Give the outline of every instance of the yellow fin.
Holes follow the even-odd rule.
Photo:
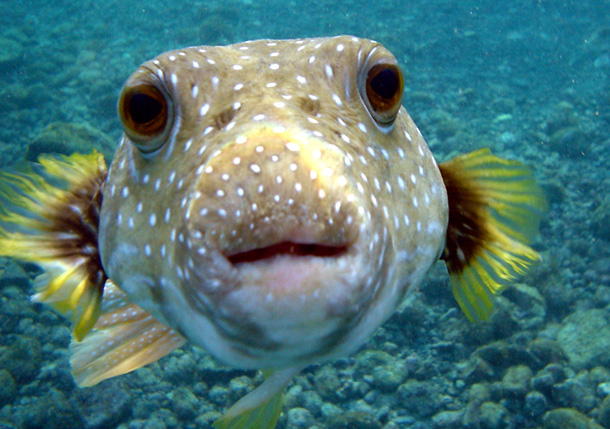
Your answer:
[[[526,273],[528,269],[541,256],[528,245],[537,233],[539,222],[547,207],[547,202],[531,171],[522,163],[496,157],[486,148],[455,158],[439,165],[447,191],[449,206],[449,220],[445,250],[443,256],[450,274],[453,295],[470,321],[487,320],[493,309],[493,295],[498,293],[517,277]]]
[[[247,429],[274,429],[282,411],[283,399],[283,391],[285,387],[295,375],[299,372],[301,368],[289,368],[270,373],[264,382],[254,390],[250,392],[233,405],[223,416],[213,423],[213,427],[217,429],[230,429],[234,428]]]
[[[36,280],[37,293],[32,299],[47,303],[72,319],[74,326],[74,335],[81,339],[94,325],[98,315],[103,287],[106,280],[97,250],[97,234],[99,215],[102,199],[102,187],[108,172],[103,157],[98,151],[88,155],[74,154],[68,157],[55,158],[44,156],[39,159],[40,165],[36,172],[32,167],[19,172],[0,172],[0,256],[6,256],[37,264],[45,271],[44,275]]]
[[[72,353],[71,359],[72,371],[75,382],[81,387],[94,385],[106,379],[130,372],[163,357],[184,344],[186,340],[179,334],[159,322],[138,306],[128,301],[126,294],[108,280],[105,286],[101,314],[94,327],[80,343],[73,341],[70,346]]]

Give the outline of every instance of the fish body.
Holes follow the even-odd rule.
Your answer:
[[[329,38],[255,41],[220,47],[193,47],[165,53],[139,67],[126,82],[118,105],[124,132],[108,173],[99,155],[41,159],[43,174],[5,174],[0,221],[15,228],[0,226],[0,254],[39,263],[47,273],[37,282],[38,300],[52,304],[75,322],[72,367],[78,385],[92,385],[159,359],[188,340],[206,349],[221,362],[235,367],[273,370],[263,384],[235,404],[217,423],[219,427],[273,427],[281,411],[281,391],[295,373],[310,363],[327,361],[356,351],[391,314],[439,257],[448,265],[454,295],[469,320],[484,320],[491,312],[494,295],[539,257],[529,246],[546,202],[530,171],[519,163],[500,159],[483,150],[437,165],[416,125],[402,105],[403,77],[395,57],[378,42],[347,36]],[[43,176],[66,182],[61,190]]]
[[[99,239],[104,268],[109,277],[149,312],[230,366],[261,368],[301,365],[355,351],[392,312],[410,287],[418,283],[443,250],[448,214],[447,199],[440,172],[420,133],[403,107],[398,110],[392,127],[379,124],[369,112],[362,94],[366,70],[378,64],[397,65],[394,56],[376,42],[349,37],[287,41],[259,41],[223,47],[196,47],[166,53],[140,67],[127,82],[125,91],[150,84],[160,89],[171,104],[172,122],[152,153],[144,152],[126,133],[115,155],[105,188]],[[278,250],[253,261],[231,263],[231,256],[281,245],[328,245],[330,256],[300,255]]]

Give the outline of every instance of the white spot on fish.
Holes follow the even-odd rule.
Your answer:
[[[285,144],[286,149],[287,149],[290,151],[296,152],[300,150],[300,148],[299,144],[293,142],[289,142]]]

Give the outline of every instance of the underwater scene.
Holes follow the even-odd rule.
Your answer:
[[[120,1],[2,0],[0,10],[0,428],[327,428],[331,429],[466,428],[610,428],[610,19],[610,0],[319,1],[265,0]]]

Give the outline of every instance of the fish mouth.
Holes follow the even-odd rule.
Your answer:
[[[263,261],[270,261],[278,257],[305,258],[338,258],[348,253],[348,245],[328,245],[312,243],[300,243],[292,241],[283,241],[278,243],[263,247],[252,249],[231,254],[225,256],[232,265],[237,266],[241,264],[262,262]]]

